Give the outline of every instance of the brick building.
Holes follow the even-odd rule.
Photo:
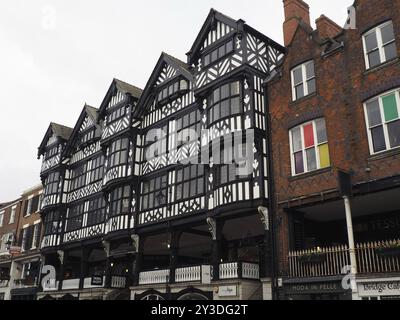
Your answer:
[[[42,186],[38,185],[23,192],[20,198],[0,208],[0,268],[1,272],[0,291],[0,299],[10,300],[31,300],[35,299],[39,281],[40,259],[39,245],[41,238],[41,221],[39,213],[42,191]]]
[[[309,6],[301,0],[284,0],[285,19],[284,26],[284,39],[287,52],[280,66],[267,82],[272,140],[272,161],[274,188],[273,203],[278,261],[277,266],[281,278],[277,283],[281,296],[290,299],[375,299],[393,298],[400,295],[395,274],[399,272],[400,204],[400,60],[400,0],[358,0],[349,10],[348,28],[342,28],[324,15],[316,20],[316,29],[311,28]],[[350,288],[342,285],[343,274],[349,272],[354,275]],[[380,293],[377,284],[386,288]]]

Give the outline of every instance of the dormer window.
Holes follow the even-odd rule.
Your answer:
[[[185,80],[181,79],[165,87],[158,93],[157,100],[158,102],[163,101],[175,95],[183,92],[187,90],[188,90],[188,82]]]
[[[211,64],[225,56],[233,51],[233,41],[232,39],[222,45],[211,52],[205,55],[204,58],[203,62],[204,66],[207,66]]]

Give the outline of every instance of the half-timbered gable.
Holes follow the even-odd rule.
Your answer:
[[[187,163],[189,159],[198,161],[200,146],[200,136],[201,122],[200,113],[193,94],[193,78],[187,64],[163,52],[147,84],[138,106],[138,111],[142,119],[143,160],[141,174],[140,203],[138,225],[156,222],[205,209],[205,201],[201,197],[201,191],[204,185],[204,175],[200,174],[204,168],[198,170],[199,174],[190,177],[190,166],[186,170],[186,180],[183,180],[183,162]],[[181,194],[183,187],[191,183],[197,183],[198,179],[200,187],[193,186],[192,191],[186,195],[188,188],[184,191],[185,195]],[[201,167],[194,164],[193,172],[197,172],[196,167]]]
[[[73,129],[55,123],[51,123],[39,148],[38,153],[38,157],[42,157],[42,165],[41,176],[44,189],[41,205],[41,209],[44,228],[44,233],[41,248],[53,247],[59,245],[61,240],[59,232],[62,224],[62,215],[64,211],[64,205],[66,201],[67,190],[64,181],[66,166],[63,160],[62,155],[66,148],[69,139],[72,133]]]
[[[64,203],[65,199],[63,179],[65,168],[62,161],[62,154],[66,146],[68,140],[72,132],[72,129],[55,123],[51,123],[39,148],[38,157],[42,156],[42,166],[41,177],[45,186],[42,204],[42,208],[56,205],[60,203]]]
[[[105,206],[105,200],[102,193],[102,181],[104,173],[104,155],[100,147],[100,142],[102,130],[102,121],[98,121],[98,109],[85,105],[77,122],[62,157],[67,160],[69,164],[65,174],[65,182],[68,186],[66,219],[63,232],[63,240],[65,243],[76,240],[80,240],[84,238],[100,235],[104,232]]]
[[[105,169],[102,182],[104,196],[106,200],[105,210],[106,214],[104,229],[105,234],[127,230],[134,226],[134,214],[136,207],[137,180],[140,173],[140,149],[136,146],[142,144],[138,135],[140,123],[134,116],[136,112],[138,101],[142,93],[141,89],[120,80],[114,79],[107,93],[99,110],[99,120],[104,121],[101,144],[105,157],[104,165]]]
[[[212,9],[203,26],[191,49],[188,53],[188,59],[189,65],[194,69],[195,83],[195,89],[196,93],[210,86],[210,83],[216,80],[221,80],[229,74],[244,65],[250,66],[260,71],[265,74],[271,72],[282,57],[285,49],[277,43],[246,24],[243,20],[235,20],[220,13],[216,10]]]
[[[101,120],[104,120],[104,128],[102,134],[102,142],[104,142],[108,139],[110,139],[117,134],[127,130],[131,127],[133,121],[131,115],[136,107],[137,101],[141,94],[141,89],[117,79],[113,79],[112,83],[99,109],[99,116]]]

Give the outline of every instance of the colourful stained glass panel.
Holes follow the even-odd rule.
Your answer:
[[[295,166],[295,173],[298,174],[303,173],[304,171],[304,167],[303,152],[301,151],[294,154]]]
[[[394,93],[393,94],[383,97],[382,100],[384,110],[385,118],[386,122],[394,120],[398,118],[399,117],[397,109],[396,97]]]
[[[311,123],[307,125],[306,124],[303,128],[304,132],[304,138],[305,148],[308,148],[314,146],[315,142],[314,141],[314,135],[313,124]]]
[[[330,166],[330,163],[329,148],[327,143],[319,146],[320,165],[321,168],[325,168]]]

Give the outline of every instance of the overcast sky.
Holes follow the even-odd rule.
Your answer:
[[[0,2],[0,104],[1,108],[0,141],[0,202],[13,200],[28,188],[39,183],[40,162],[36,157],[38,147],[51,121],[73,127],[85,103],[98,107],[114,77],[143,88],[162,51],[166,52],[186,61],[185,53],[189,50],[211,8],[218,10],[235,19],[241,18],[250,25],[279,43],[283,42],[282,30],[283,14],[282,0],[147,0],[143,1],[123,0],[85,0],[81,1],[53,0],[14,0]],[[347,8],[354,0],[306,0],[310,5],[312,22],[323,13],[343,26],[346,20]]]

